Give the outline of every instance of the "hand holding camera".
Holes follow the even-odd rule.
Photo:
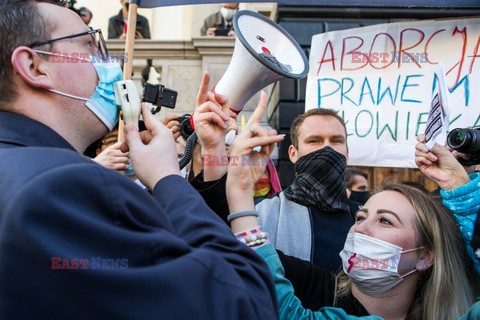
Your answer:
[[[458,159],[459,162],[466,166],[476,165],[480,164],[480,126],[472,129],[466,128],[458,128],[453,130],[448,134],[447,139],[447,143],[449,147],[458,152],[462,154]]]
[[[190,123],[191,119],[191,114],[183,114],[181,117],[176,114],[171,114],[166,116],[163,120],[163,124],[172,131],[175,140],[181,136],[186,141],[194,131]]]

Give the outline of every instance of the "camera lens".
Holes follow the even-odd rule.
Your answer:
[[[449,133],[447,142],[450,147],[454,149],[457,149],[462,147],[467,141],[467,134],[465,130],[466,129],[455,129]]]
[[[191,115],[187,114],[185,114],[178,119],[178,120],[180,123],[180,132],[182,136],[187,140],[194,131],[190,124],[190,121]]]
[[[476,155],[480,154],[480,131],[473,129],[462,129],[459,128],[452,130],[449,134],[447,138],[447,143],[451,148],[468,155]]]

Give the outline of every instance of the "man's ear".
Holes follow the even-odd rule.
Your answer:
[[[419,258],[415,266],[416,270],[420,272],[424,271],[428,269],[433,266],[434,262],[435,255],[433,250],[431,249],[426,249],[423,253]]]
[[[290,145],[288,150],[290,162],[291,161],[294,165],[298,159],[298,150],[292,145]]]
[[[21,79],[31,87],[47,89],[53,89],[53,85],[50,79],[49,74],[48,61],[42,58],[31,49],[24,46],[22,46],[15,49],[12,53],[11,62],[14,69]]]

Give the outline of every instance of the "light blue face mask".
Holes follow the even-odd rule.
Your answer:
[[[76,57],[71,60],[80,60],[89,62],[93,64],[97,73],[99,80],[95,91],[88,99],[59,91],[50,88],[49,91],[74,99],[86,101],[85,105],[105,124],[110,131],[111,131],[118,121],[119,110],[116,103],[113,84],[118,81],[122,80],[123,76],[122,69],[118,63],[102,61],[98,59],[85,59]],[[45,51],[35,50],[38,53],[65,58],[64,56]]]

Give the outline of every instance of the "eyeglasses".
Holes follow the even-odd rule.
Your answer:
[[[95,29],[97,30],[92,30],[68,36],[66,36],[49,40],[35,42],[27,47],[32,48],[52,43],[56,41],[84,36],[91,35],[98,47],[102,60],[106,61],[108,58],[108,50],[101,29]]]

